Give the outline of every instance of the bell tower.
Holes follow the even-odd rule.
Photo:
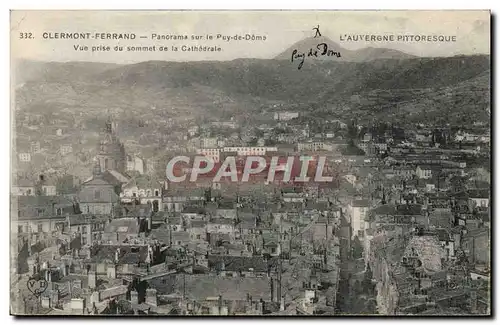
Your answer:
[[[102,133],[98,148],[97,149],[98,153],[96,157],[99,162],[100,167],[102,172],[109,170],[115,170],[121,173],[125,173],[125,167],[126,159],[124,147],[115,133],[116,127],[116,123],[113,122],[110,117],[106,120],[104,129]]]

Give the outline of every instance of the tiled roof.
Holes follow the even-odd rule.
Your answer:
[[[396,210],[397,215],[420,215],[422,212],[422,205],[416,204],[407,204],[405,205],[397,205],[397,212]]]
[[[146,204],[140,204],[142,205],[137,205],[133,206],[129,205],[122,207],[126,210],[123,212],[127,213],[124,215],[131,217],[148,217],[150,216],[152,211],[152,207],[150,205]]]
[[[490,229],[488,228],[477,228],[479,229],[474,229],[467,232],[464,237],[468,238],[473,237],[478,237],[484,235],[490,236],[489,235]]]
[[[162,187],[162,182],[161,182],[157,179],[153,177],[149,177],[145,175],[141,175],[131,179],[125,186],[124,184],[124,188],[130,188],[136,186],[140,189],[158,189]]]
[[[369,207],[370,203],[369,204],[369,200],[354,200],[352,204],[353,207]]]
[[[268,302],[271,298],[270,293],[270,287],[269,280],[265,278],[221,278],[205,275],[185,275],[186,283],[186,294],[191,299],[205,299],[210,297],[215,298],[221,295],[223,300],[247,300],[247,294],[250,294],[254,300],[261,299],[261,298]],[[178,276],[175,285],[175,291],[180,293],[184,291],[182,276]]]
[[[22,179],[14,180],[13,185],[13,186],[24,187],[34,187],[36,183],[31,180],[23,178],[20,178]]]
[[[19,196],[13,198],[13,205],[16,199],[17,201],[17,209],[19,212],[18,217],[21,219],[41,219],[50,217],[57,218],[64,218],[64,215],[69,214],[74,214],[75,210],[73,206],[73,202],[66,198],[59,196]],[[62,214],[57,216],[57,209],[62,208]]]
[[[184,243],[190,241],[190,235],[188,232],[184,231],[173,231],[172,234],[172,240],[175,244],[176,241],[180,241]]]
[[[24,207],[22,206],[31,207],[50,207],[54,204],[62,206],[72,206],[73,202],[66,198],[62,196],[20,196],[16,197],[19,207]]]
[[[445,229],[436,229],[436,234],[440,242],[441,241],[449,241],[450,239],[450,233]]]
[[[217,270],[222,270],[222,265],[226,271],[233,271],[237,272],[242,271],[248,271],[252,269],[256,272],[267,272],[269,267],[274,267],[277,262],[277,258],[274,258],[267,260],[260,256],[253,256],[249,257],[245,256],[216,255],[208,255],[208,264],[210,269]]]
[[[120,249],[119,253],[118,264],[136,264],[140,262],[145,262],[148,254],[148,246],[139,246],[117,245],[101,245],[92,248],[91,260],[95,262],[114,261],[117,249]]]
[[[67,218],[69,218],[69,222],[71,226],[78,225],[94,224],[98,223],[102,223],[106,222],[109,218],[108,216],[97,216],[78,214],[74,214],[76,215],[71,215]]]
[[[219,219],[214,219],[209,222],[212,224],[219,224],[234,225],[235,221],[233,219],[227,218],[217,218]]]
[[[190,224],[191,224],[191,228],[202,228],[206,227],[207,223],[207,221],[203,220],[192,220]]]
[[[474,190],[468,190],[467,193],[469,197],[470,198],[482,198],[486,199],[490,197],[490,193],[489,189],[478,189]]]
[[[205,213],[205,209],[204,208],[199,206],[194,206],[190,205],[188,206],[184,206],[182,210],[182,213],[192,213],[203,214]]]
[[[103,183],[99,185],[104,185],[103,187],[99,186],[99,196],[97,199],[95,191],[98,189],[92,185],[91,187],[83,186],[81,190],[78,195],[79,201],[83,203],[115,203],[119,201],[119,196],[115,193],[114,188],[107,183]],[[87,183],[87,185],[91,183]]]
[[[135,218],[121,218],[117,219],[113,219],[105,228],[105,232],[110,233],[119,233],[123,232],[131,234],[137,234],[139,231],[139,226],[137,223],[137,219]]]
[[[396,213],[396,207],[393,205],[381,205],[373,210],[373,214],[378,215],[392,215]]]

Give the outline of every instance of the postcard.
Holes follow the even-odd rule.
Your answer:
[[[11,15],[11,77],[10,310],[12,315],[81,316],[93,315],[230,316],[491,316],[491,301],[491,13],[487,11],[221,11],[112,11],[32,11],[12,10]]]

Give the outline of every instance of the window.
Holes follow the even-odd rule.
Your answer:
[[[157,190],[155,190],[155,196],[159,196],[159,191]]]
[[[201,235],[199,233],[197,236],[196,234],[196,239],[199,239],[197,240],[201,239]]]
[[[45,214],[45,209],[43,209],[37,208],[36,210],[37,216],[43,216],[44,212]]]
[[[26,195],[31,195],[31,189],[28,189],[26,193],[28,194]]]
[[[96,199],[100,199],[101,197],[101,195],[100,190],[95,190],[94,194],[94,198]]]
[[[62,215],[62,208],[57,208],[57,215],[60,215],[58,216]]]
[[[18,225],[18,233],[22,233],[23,231],[23,226],[22,225]]]
[[[47,195],[47,188],[45,187],[43,187],[43,194],[46,195]]]
[[[37,228],[38,232],[43,232],[43,223],[42,225],[41,223],[37,225],[38,229]]]

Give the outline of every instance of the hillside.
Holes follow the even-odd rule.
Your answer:
[[[340,62],[322,61],[310,62],[300,70],[283,60],[266,60],[244,59],[221,62],[174,62],[152,61],[129,65],[107,65],[80,63],[43,64],[42,73],[32,74],[30,80],[16,91],[16,103],[19,109],[40,112],[70,108],[76,115],[79,111],[105,113],[104,109],[117,109],[123,114],[151,113],[150,108],[155,105],[159,111],[174,110],[187,114],[205,111],[215,118],[221,111],[226,115],[257,112],[269,101],[282,101],[291,104],[328,104],[345,103],[354,109],[368,107],[377,112],[383,113],[385,106],[396,103],[419,102],[423,105],[442,89],[447,88],[450,92],[439,105],[446,105],[451,99],[456,107],[459,103],[458,97],[465,96],[464,100],[472,102],[482,102],[489,93],[490,56],[477,55],[442,58],[415,58],[403,60],[384,59],[365,62]],[[28,75],[24,66],[20,65],[16,71],[22,77]],[[480,91],[463,92],[477,84]],[[28,71],[34,67],[30,63]],[[171,115],[176,112],[167,111]]]
[[[42,62],[25,60],[21,60],[13,63],[15,80],[15,84],[18,85],[32,80],[51,82],[59,82],[80,80],[85,79],[91,76],[109,69],[118,67],[120,65],[109,63],[87,62]]]

